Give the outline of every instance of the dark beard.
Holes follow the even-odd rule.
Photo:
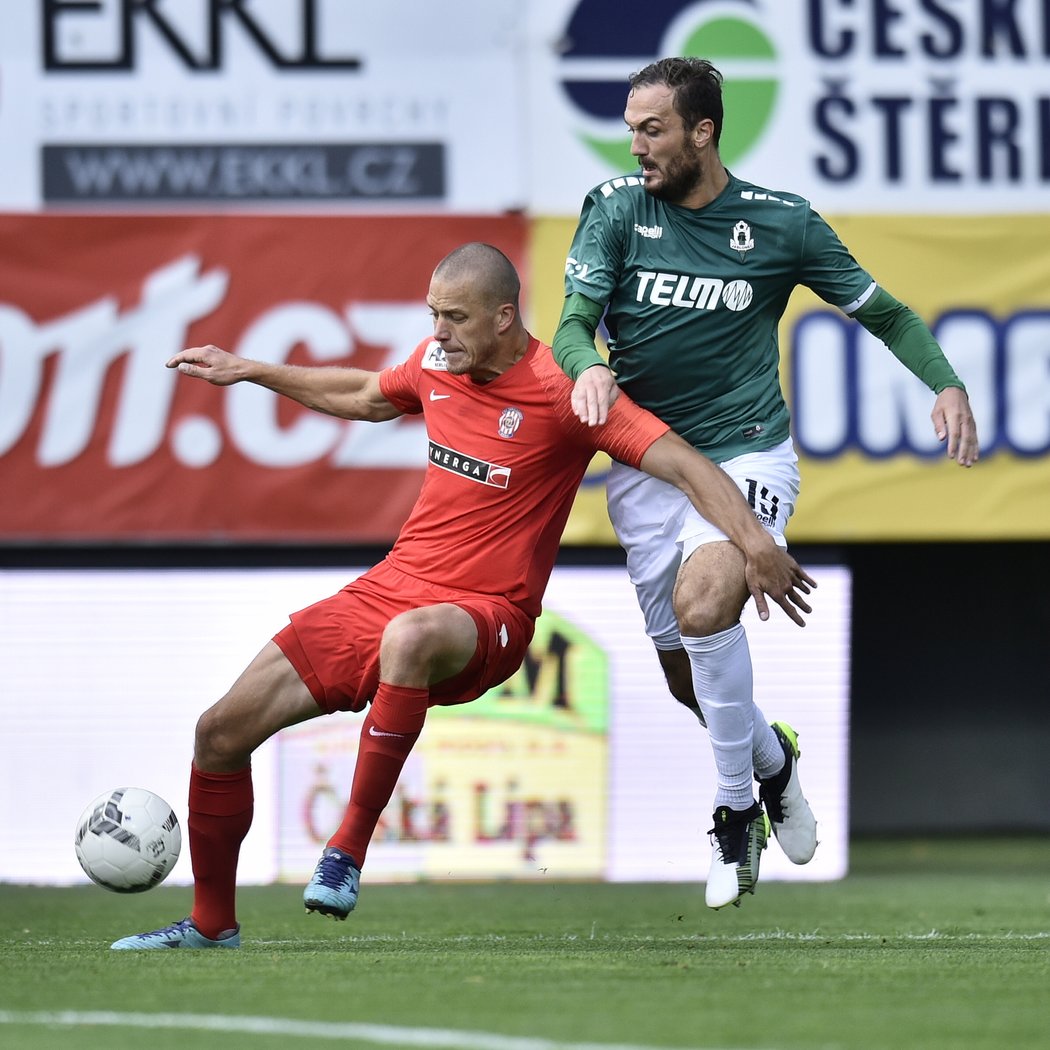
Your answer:
[[[672,204],[679,204],[689,196],[703,179],[703,167],[699,156],[694,153],[676,158],[663,172],[663,182],[658,188],[652,189],[646,188],[649,193],[656,198]]]

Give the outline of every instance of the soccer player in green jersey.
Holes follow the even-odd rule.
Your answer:
[[[950,457],[968,468],[978,459],[976,428],[964,387],[921,318],[875,282],[804,198],[746,183],[725,169],[717,152],[723,117],[720,73],[705,59],[665,58],[631,76],[625,116],[641,171],[602,183],[587,195],[566,264],[566,304],[552,345],[559,364],[574,381],[573,407],[583,422],[601,425],[620,387],[731,474],[779,545],[798,496],[799,474],[778,374],[778,325],[794,287],[804,285],[872,332],[936,394],[931,420]],[[787,857],[801,865],[811,860],[817,844],[816,821],[799,785],[797,735],[785,722],[769,725],[753,700],[751,659],[740,615],[748,598],[741,554],[674,489],[616,462],[606,484],[610,516],[671,692],[707,725],[717,770],[712,859],[706,890],[707,905],[718,909],[754,890],[770,824]],[[594,337],[603,314],[610,337],[608,366],[595,348]]]

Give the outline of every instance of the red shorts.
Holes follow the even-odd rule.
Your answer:
[[[430,686],[430,705],[452,705],[469,702],[510,677],[521,666],[534,631],[534,620],[504,598],[432,585],[402,573],[383,561],[333,596],[290,615],[290,624],[273,637],[325,714],[340,710],[361,711],[374,696],[379,682],[379,652],[382,633],[391,619],[404,611],[444,603],[456,604],[472,617],[478,630],[478,645],[468,665],[459,674]]]

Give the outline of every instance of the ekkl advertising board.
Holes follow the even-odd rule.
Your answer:
[[[456,0],[452,7],[427,3],[377,5],[354,0],[283,0],[279,3],[235,0],[183,0],[177,4],[138,0],[26,0],[4,4],[0,52],[0,209],[16,211],[56,207],[100,208],[189,206],[219,208],[275,205],[491,214],[523,207],[525,142],[512,121],[524,109],[525,82],[518,75],[524,13],[515,0]],[[508,128],[496,150],[480,143],[477,129]]]
[[[596,0],[458,0],[377,5],[355,0],[187,0],[183,2],[29,0],[5,5],[0,43],[0,208],[163,206],[175,202],[227,207],[281,202],[322,207],[383,207],[483,213],[522,208],[534,215],[575,215],[588,188],[635,167],[622,114],[630,74],[663,55],[707,56],[723,72],[727,118],[721,140],[722,160],[742,178],[805,195],[826,213],[927,214],[1038,213],[1050,204],[1050,11],[1043,0],[650,0],[641,16],[637,5]]]
[[[387,542],[397,533],[419,490],[427,447],[422,421],[408,416],[382,424],[348,422],[320,416],[248,383],[217,389],[164,366],[183,347],[212,343],[247,357],[274,362],[347,365],[376,370],[403,361],[432,328],[425,298],[433,267],[455,246],[474,239],[495,244],[523,271],[525,224],[522,218],[384,218],[228,216],[0,216],[0,492],[0,533],[9,538],[80,540],[108,539]]]

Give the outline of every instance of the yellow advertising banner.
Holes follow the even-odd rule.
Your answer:
[[[801,497],[788,531],[791,541],[807,543],[926,540],[1018,540],[1050,537],[1050,247],[1050,214],[956,217],[876,216],[827,217],[856,258],[888,291],[915,309],[931,328],[969,391],[982,446],[981,462],[968,471],[947,460],[929,419],[935,396],[865,330],[803,288],[795,291],[781,325],[782,382],[790,408],[802,476]],[[530,258],[530,325],[537,336],[551,340],[563,297],[562,274],[575,219],[538,219],[533,223]],[[603,476],[607,464],[596,460],[578,497],[564,539],[571,544],[615,543],[605,514]]]

